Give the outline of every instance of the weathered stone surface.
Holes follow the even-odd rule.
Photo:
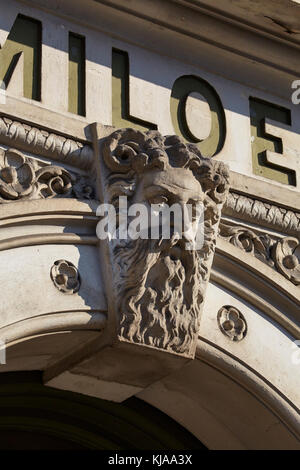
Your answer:
[[[159,132],[151,131],[144,133],[131,129],[116,130],[102,142],[103,159],[106,168],[105,185],[105,201],[114,205],[120,195],[129,196],[129,206],[135,203],[142,203],[149,207],[151,203],[182,204],[196,204],[200,202],[204,205],[204,243],[200,249],[187,250],[185,246],[189,239],[178,239],[175,229],[171,235],[171,239],[145,240],[111,240],[109,246],[112,271],[112,296],[117,319],[118,336],[120,340],[153,347],[175,353],[192,357],[200,321],[200,312],[215,245],[216,232],[229,185],[229,174],[225,164],[209,159],[203,158],[196,146],[184,143],[178,136],[162,136]]]

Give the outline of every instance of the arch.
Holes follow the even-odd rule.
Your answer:
[[[66,391],[57,390],[43,385],[41,371],[17,372],[0,374],[0,449],[87,449],[110,450],[147,449],[206,449],[203,445],[191,434],[168,416],[137,398],[131,398],[121,404],[98,399],[80,394]]]

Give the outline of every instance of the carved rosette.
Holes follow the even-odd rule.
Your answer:
[[[278,242],[273,249],[273,253],[277,269],[288,279],[296,285],[300,285],[300,261],[299,252],[300,244],[298,239],[291,237],[286,237]],[[298,249],[298,255],[296,254]]]
[[[61,167],[42,163],[33,158],[27,157],[20,151],[13,149],[4,150],[0,148],[0,203],[7,203],[19,200],[37,199],[41,199],[57,197],[68,197],[89,198],[92,196],[93,190],[91,186],[84,177],[72,173]]]
[[[244,317],[240,311],[236,307],[226,305],[221,308],[218,312],[217,318],[219,327],[222,333],[226,336],[233,341],[241,341],[245,336],[247,332],[247,326],[246,321]]]
[[[71,262],[64,260],[59,260],[54,263],[51,269],[50,274],[52,280],[56,288],[60,291],[66,294],[73,294],[79,291],[81,283],[80,276],[77,268]]]
[[[169,239],[110,240],[109,247],[112,270],[112,301],[117,319],[118,339],[122,341],[150,347],[193,358],[199,327],[201,308],[215,247],[217,230],[223,205],[229,188],[229,172],[223,163],[202,157],[197,146],[185,143],[182,139],[176,136],[163,136],[157,131],[142,132],[132,129],[122,129],[114,132],[103,140],[101,149],[104,163],[105,187],[105,202],[115,205],[120,195],[127,196],[128,208],[135,203],[142,203],[148,207],[152,204],[165,204],[170,207],[173,203],[196,205],[200,200],[204,208],[204,243],[200,249],[186,250],[185,237],[179,238],[172,231]]]

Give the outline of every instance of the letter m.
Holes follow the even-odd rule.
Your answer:
[[[16,71],[17,65],[23,66],[23,81],[17,76],[18,83],[12,86],[11,94],[20,94],[27,98],[40,101],[41,79],[41,22],[25,16],[18,15],[8,36],[0,51],[0,78],[1,88],[7,89],[8,86]]]

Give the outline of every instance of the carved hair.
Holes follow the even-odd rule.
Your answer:
[[[195,177],[200,183],[203,191],[207,199],[216,204],[223,204],[226,197],[227,191],[229,184],[229,173],[227,167],[221,162],[208,158],[204,158],[198,148],[195,144],[187,144],[179,137],[175,135],[171,136],[163,136],[157,131],[153,131],[143,132],[129,128],[115,131],[109,137],[104,140],[102,147],[103,157],[106,165],[111,171],[114,178],[118,173],[120,178],[124,180],[124,178],[135,181],[138,175],[148,170],[157,168],[163,170],[169,166],[188,169],[192,170]]]

